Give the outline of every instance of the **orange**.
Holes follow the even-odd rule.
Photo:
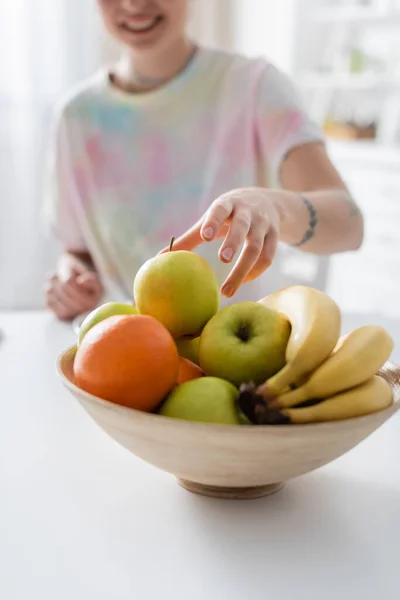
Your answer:
[[[187,359],[181,357],[180,359],[178,375],[177,380],[177,384],[181,384],[186,382],[192,380],[202,377],[205,375],[199,366]]]
[[[77,351],[74,364],[74,375],[77,386],[90,394],[109,401],[142,411],[150,412],[157,408],[167,394],[175,387],[178,374],[180,358],[173,338],[164,326],[152,317],[141,315],[121,315],[109,317],[97,324],[87,333]]]

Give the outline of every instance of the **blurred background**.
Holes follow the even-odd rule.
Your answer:
[[[199,41],[253,56],[264,56],[295,78],[302,90],[308,109],[326,132],[330,154],[365,212],[367,224],[366,241],[361,253],[324,260],[284,248],[270,277],[272,287],[291,281],[302,281],[324,288],[338,300],[345,311],[352,313],[373,313],[400,318],[400,0],[235,0],[193,0],[192,33]],[[55,104],[69,87],[118,55],[118,50],[104,33],[93,0],[1,0],[0,7],[0,309],[39,309],[43,304],[42,289],[44,280],[55,264],[58,249],[42,225],[44,169],[49,127]]]

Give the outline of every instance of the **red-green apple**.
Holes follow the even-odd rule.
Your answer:
[[[291,331],[290,323],[282,314],[267,308],[255,302],[245,302],[226,307],[211,319],[202,332],[200,340],[199,357],[200,366],[207,375],[222,378],[237,386],[251,382],[258,385],[264,382],[284,367],[285,363],[285,354]]]
[[[93,310],[85,319],[80,327],[78,339],[78,344],[80,344],[87,333],[94,325],[112,316],[119,315],[132,314],[134,315],[139,313],[132,305],[116,302],[109,302]]]
[[[140,313],[152,316],[162,323],[170,332],[175,339],[185,336],[199,336],[204,327],[218,310],[220,297],[218,281],[210,265],[201,257],[193,252],[183,251],[171,251],[160,255],[146,262],[138,272],[134,282],[134,291],[135,303]]]
[[[238,392],[237,388],[228,382],[221,379],[210,377],[199,378],[178,386],[169,396],[161,408],[160,413],[165,416],[173,418],[197,422],[225,424],[237,425],[241,425],[241,420],[236,407],[236,399]]]

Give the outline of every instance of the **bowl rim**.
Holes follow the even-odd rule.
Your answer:
[[[210,431],[212,430],[222,432],[235,431],[238,435],[240,431],[247,432],[251,430],[256,435],[260,435],[266,432],[272,433],[281,432],[296,432],[308,430],[317,430],[322,431],[325,429],[331,431],[333,427],[341,428],[346,427],[351,427],[354,422],[361,423],[366,423],[370,420],[374,420],[379,415],[385,416],[384,422],[389,419],[400,410],[400,397],[394,401],[393,405],[381,411],[361,417],[318,423],[278,425],[263,425],[259,426],[249,425],[238,425],[189,421],[182,419],[177,419],[156,413],[151,413],[142,411],[112,402],[89,393],[80,388],[66,377],[62,369],[62,362],[68,354],[76,353],[79,344],[74,344],[63,351],[58,357],[56,361],[56,369],[58,377],[69,390],[71,392],[82,397],[90,403],[99,405],[110,410],[125,414],[142,421],[155,421],[178,425],[183,428],[205,430]],[[388,362],[393,366],[398,367],[394,362]]]

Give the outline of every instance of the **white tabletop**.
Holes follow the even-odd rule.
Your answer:
[[[74,340],[70,329],[43,313],[0,313],[0,326],[6,335],[0,345],[0,598],[7,600],[154,600],[161,598],[179,600],[359,600],[398,600],[400,593],[400,418],[396,416],[368,440],[340,460],[312,474],[288,483],[279,494],[259,501],[227,502],[193,496],[179,488],[172,477],[144,464],[112,441],[95,425],[57,380],[54,364],[57,354]],[[346,327],[372,321],[369,317],[345,319]],[[386,323],[396,337],[400,349],[400,323]]]

